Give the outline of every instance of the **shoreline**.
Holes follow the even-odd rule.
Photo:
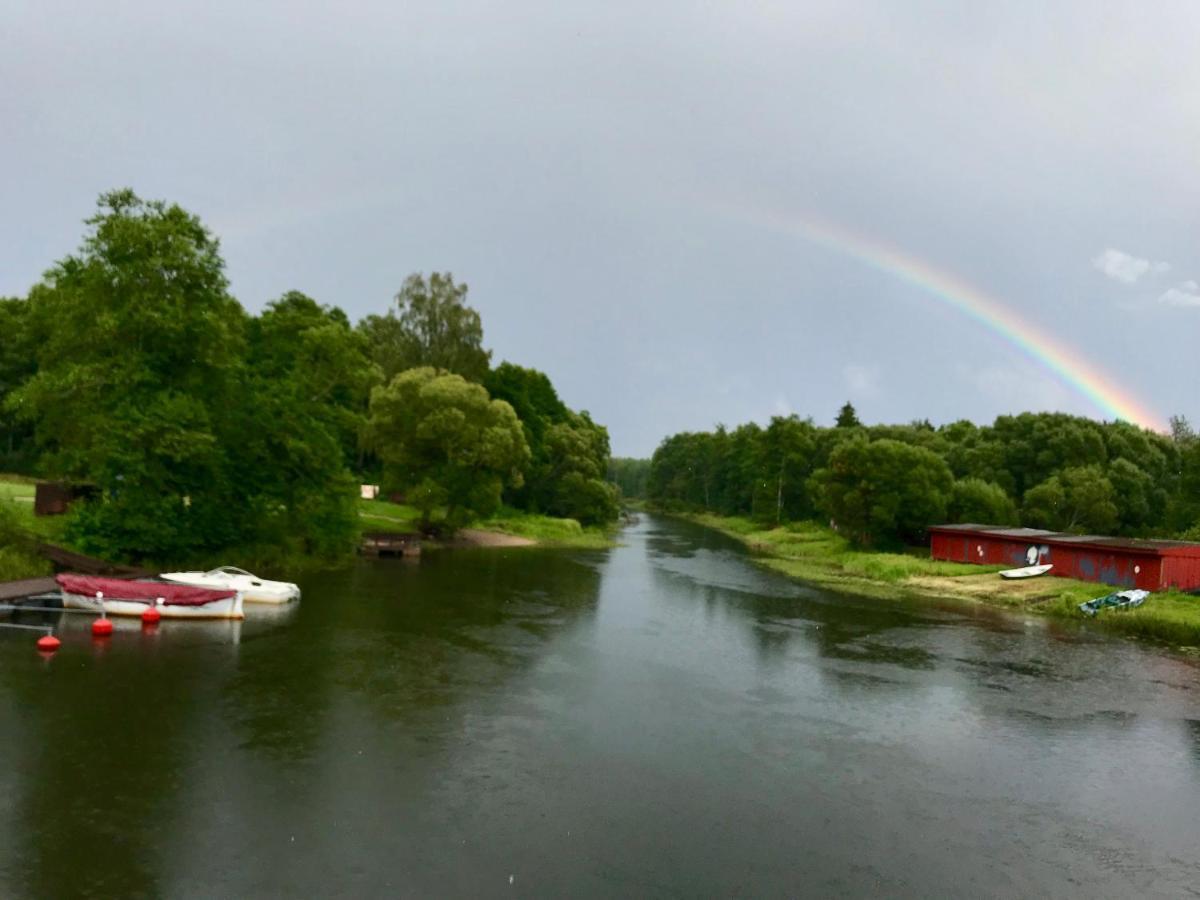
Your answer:
[[[938,562],[921,553],[880,553],[854,549],[829,528],[811,523],[793,523],[777,527],[761,526],[745,518],[659,511],[660,515],[673,516],[716,531],[741,543],[756,563],[795,580],[834,592],[863,595],[892,600],[951,601],[1066,621],[1126,636],[1148,639],[1194,650],[1200,647],[1200,599],[1174,590],[1155,592],[1141,608],[1106,612],[1089,619],[1078,611],[1078,604],[1118,589],[1110,586],[1047,575],[1029,579],[1006,581],[996,575],[1001,567]]]

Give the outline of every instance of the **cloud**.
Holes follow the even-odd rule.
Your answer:
[[[1108,248],[1092,259],[1093,266],[1111,279],[1127,284],[1134,284],[1144,275],[1158,275],[1170,271],[1169,263],[1137,257],[1113,248]]]
[[[1159,298],[1159,302],[1174,306],[1193,307],[1200,307],[1200,285],[1194,280],[1187,280],[1165,291]]]
[[[863,396],[875,395],[878,391],[879,372],[877,367],[854,364],[849,364],[843,367],[843,375],[847,386],[854,395]]]

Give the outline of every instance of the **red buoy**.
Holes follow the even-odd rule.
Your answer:
[[[38,650],[52,652],[57,650],[61,645],[61,641],[55,636],[50,633],[39,638],[37,642],[37,646]]]
[[[157,624],[161,618],[161,613],[155,606],[151,606],[142,612],[141,619],[143,624],[150,625]]]
[[[92,633],[94,637],[105,637],[110,636],[113,632],[113,625],[110,619],[102,617],[92,622]]]

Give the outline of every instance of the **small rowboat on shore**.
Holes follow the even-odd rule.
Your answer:
[[[1134,608],[1141,605],[1149,595],[1149,591],[1137,589],[1119,591],[1079,604],[1079,608],[1085,615],[1094,616],[1100,611],[1107,608],[1122,609]]]
[[[1033,565],[1015,569],[1006,570],[999,572],[1000,576],[1007,579],[1017,579],[1034,577],[1042,575],[1048,572],[1053,568],[1052,564],[1044,564],[1042,565]]]
[[[233,590],[213,590],[159,581],[121,579],[67,574],[56,575],[64,607],[118,616],[140,616],[151,606],[156,607],[162,618],[197,619],[244,619],[243,598],[240,592]]]

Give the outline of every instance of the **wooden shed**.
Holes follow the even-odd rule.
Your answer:
[[[1173,587],[1188,591],[1200,589],[1200,544],[1180,541],[1138,540],[1092,535],[1079,535],[1035,529],[963,524],[930,527],[932,557],[938,560],[1017,567],[1038,563],[1054,565],[1049,574],[1123,587],[1133,587],[1154,591]]]

